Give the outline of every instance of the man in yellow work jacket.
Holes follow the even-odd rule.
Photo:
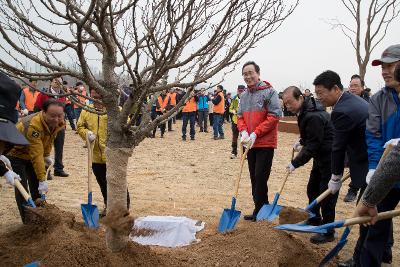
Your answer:
[[[28,190],[28,185],[32,199],[35,200],[39,198],[48,191],[48,185],[46,179],[46,166],[50,166],[53,162],[50,156],[51,149],[58,132],[62,130],[65,126],[64,115],[64,103],[60,102],[55,99],[49,99],[44,102],[42,111],[23,118],[17,123],[16,127],[24,136],[29,142],[29,146],[16,146],[7,154],[12,166],[13,170],[20,175],[22,185]],[[23,223],[25,223],[25,213],[23,205],[25,201],[23,197],[18,190],[15,190],[15,196],[18,207]]]
[[[100,115],[86,111],[87,110],[82,110],[77,125],[77,131],[80,136],[85,141],[87,133],[90,142],[94,142],[92,164],[92,169],[102,193],[105,208],[103,210],[100,215],[105,216],[106,215],[107,197],[107,182],[106,177],[107,171],[105,149],[106,151],[107,125],[107,115]],[[101,95],[94,90],[90,91],[92,99],[101,100]],[[99,111],[103,111],[104,109],[103,105],[94,101],[93,107]],[[130,203],[129,193],[127,195],[128,210]]]

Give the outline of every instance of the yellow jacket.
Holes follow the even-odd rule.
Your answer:
[[[18,122],[16,126],[19,131],[23,134],[30,144],[27,146],[14,146],[12,150],[8,154],[8,155],[22,159],[31,161],[38,180],[42,181],[46,180],[46,172],[44,158],[50,155],[54,140],[56,137],[58,132],[64,128],[65,124],[64,122],[56,129],[51,133],[43,117],[42,111],[25,117]]]
[[[92,131],[96,136],[93,152],[93,160],[92,158],[93,163],[106,163],[105,150],[106,145],[107,129],[107,115],[99,115],[89,112],[85,110],[82,110],[79,119],[77,123],[77,130],[82,139],[86,142],[86,135],[88,131]]]

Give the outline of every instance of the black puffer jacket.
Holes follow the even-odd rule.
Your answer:
[[[302,107],[298,116],[298,124],[300,132],[300,142],[303,147],[297,156],[293,159],[292,164],[295,168],[297,168],[307,163],[312,157],[316,160],[329,160],[331,156],[331,152],[333,136],[333,126],[330,118],[330,114],[326,112],[324,107],[312,97],[306,97]]]

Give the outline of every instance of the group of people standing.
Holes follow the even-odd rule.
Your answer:
[[[335,221],[335,209],[339,191],[341,187],[345,164],[350,170],[351,190],[360,190],[359,198],[361,207],[355,210],[357,215],[364,215],[371,210],[370,203],[377,206],[376,211],[382,212],[394,209],[400,200],[400,188],[391,176],[399,176],[393,172],[387,173],[383,169],[375,176],[375,171],[386,147],[390,145],[396,146],[389,159],[394,160],[393,153],[398,153],[400,136],[400,98],[400,81],[395,79],[395,67],[400,73],[400,45],[389,46],[382,54],[382,58],[372,61],[372,66],[381,66],[385,86],[369,99],[365,91],[361,89],[364,83],[359,75],[351,77],[349,91],[345,91],[339,75],[333,71],[325,71],[316,77],[314,82],[316,98],[304,95],[298,87],[292,85],[283,91],[283,103],[288,111],[296,115],[301,138],[292,146],[298,153],[287,165],[287,171],[291,173],[313,159],[313,163],[307,187],[307,195],[310,203],[328,188],[332,194],[311,210],[316,216],[307,220],[306,224],[315,225],[325,224]],[[277,145],[277,128],[281,110],[277,93],[269,83],[260,79],[260,67],[254,62],[247,62],[241,70],[248,89],[240,95],[237,126],[242,144],[250,148],[247,158],[251,181],[254,206],[253,213],[243,218],[254,222],[259,211],[264,204],[269,204],[267,183],[271,168],[274,150]],[[382,220],[371,226],[360,226],[359,238],[352,258],[339,264],[339,266],[380,266],[382,262],[388,263],[392,262],[393,225],[391,220]],[[319,244],[335,241],[334,229],[324,234],[315,234],[309,240],[314,243]],[[386,196],[374,191],[389,184],[393,187],[386,189]],[[326,110],[327,106],[332,108],[330,115]],[[373,180],[376,187],[367,186]],[[391,182],[378,181],[385,178]]]
[[[318,225],[335,221],[335,208],[346,164],[350,172],[352,198],[356,198],[357,190],[361,190],[355,215],[372,215],[376,217],[375,213],[394,209],[400,200],[400,187],[397,169],[385,161],[387,169],[378,164],[386,147],[390,145],[395,147],[388,157],[389,161],[398,163],[400,132],[400,45],[393,45],[384,50],[380,59],[372,61],[372,66],[381,66],[385,86],[371,97],[364,89],[364,82],[358,74],[351,77],[349,91],[345,91],[339,75],[331,70],[325,71],[314,79],[316,99],[309,91],[305,95],[297,86],[290,86],[283,91],[282,98],[286,110],[296,115],[301,138],[292,147],[298,153],[287,165],[286,169],[290,173],[312,160],[312,167],[306,191],[310,203],[328,188],[333,193],[311,210],[316,216],[308,220],[307,224]],[[106,205],[107,195],[105,144],[107,133],[107,117],[99,94],[93,90],[89,93],[94,101],[91,107],[99,113],[82,112],[64,97],[59,97],[63,83],[62,78],[53,78],[46,93],[39,93],[28,87],[22,90],[4,74],[0,72],[0,173],[12,185],[17,178],[28,189],[35,200],[48,191],[46,168],[53,164],[50,154],[53,144],[55,148],[55,176],[69,176],[63,171],[62,152],[65,135],[65,114],[78,117],[76,125],[70,119],[71,127],[84,139],[95,143],[92,169],[99,185]],[[182,141],[186,140],[188,123],[190,127],[189,135],[191,140],[195,140],[195,124],[197,119],[201,132],[208,132],[208,117],[212,123],[214,140],[224,139],[223,125],[227,110],[232,122],[232,159],[237,156],[237,145],[243,145],[247,150],[247,159],[251,182],[254,207],[252,214],[244,216],[245,220],[254,221],[263,205],[268,204],[268,182],[275,150],[278,144],[278,125],[282,112],[278,93],[269,82],[261,79],[260,67],[251,60],[242,66],[242,75],[246,86],[238,85],[236,97],[229,98],[229,106],[222,85],[217,86],[214,94],[207,94],[205,88],[192,91],[182,110]],[[380,266],[382,262],[388,263],[392,262],[393,226],[392,220],[382,220],[370,226],[360,226],[359,237],[352,258],[338,266]],[[155,99],[151,117],[155,119],[177,105],[185,93],[172,89],[163,92]],[[334,241],[336,233],[332,230],[324,234],[315,234],[309,240],[314,243],[319,244]],[[22,195],[16,189],[15,196],[22,220],[25,223]],[[160,124],[161,138],[165,135],[166,127],[171,131],[175,118],[170,118],[167,123]],[[19,122],[15,110],[18,101],[23,116]],[[78,84],[74,89],[83,94],[83,84]],[[37,83],[31,79],[30,86],[35,88]],[[331,114],[326,111],[327,106],[332,108]],[[129,204],[129,192],[127,192],[128,208]],[[213,111],[210,118],[210,105]],[[157,129],[153,130],[153,138]]]

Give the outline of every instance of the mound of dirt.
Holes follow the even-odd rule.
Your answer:
[[[297,208],[289,207],[282,207],[284,208],[280,211],[279,218],[279,223],[282,224],[293,224],[301,222],[307,220],[309,216],[310,215],[306,212]]]
[[[246,266],[311,266],[318,266],[320,261],[326,253],[325,250],[312,244],[304,237],[295,235],[274,229],[274,225],[264,222],[243,222],[238,225],[237,229],[232,232],[223,235],[215,232],[214,227],[210,228],[204,233],[200,237],[202,241],[195,245],[188,247],[179,249],[175,254],[178,259],[191,265],[202,266],[237,266],[241,265]]]
[[[29,225],[23,225],[19,230],[0,236],[0,261],[3,266],[20,266],[35,261],[40,262],[41,266],[191,266],[235,266],[239,265],[254,266],[317,266],[326,251],[309,243],[305,238],[296,236],[282,231],[275,230],[272,225],[266,222],[240,222],[236,230],[230,233],[224,234],[217,233],[216,226],[212,224],[198,236],[203,240],[197,244],[177,249],[143,246],[130,242],[126,249],[118,253],[112,253],[106,248],[104,226],[97,230],[91,230],[85,227],[83,223],[76,222],[72,213],[62,211],[52,205],[35,209],[34,216]],[[46,219],[39,216],[46,215]]]
[[[30,219],[29,224],[21,226],[21,228],[16,231],[0,236],[0,261],[2,266],[22,266],[37,260],[41,266],[146,266],[177,265],[178,263],[172,258],[167,255],[159,256],[148,247],[141,246],[134,243],[129,243],[128,247],[123,251],[118,253],[112,253],[106,248],[105,239],[105,231],[103,227],[98,230],[91,230],[85,227],[83,223],[76,222],[73,213],[62,211],[53,205],[48,204],[30,211]]]

